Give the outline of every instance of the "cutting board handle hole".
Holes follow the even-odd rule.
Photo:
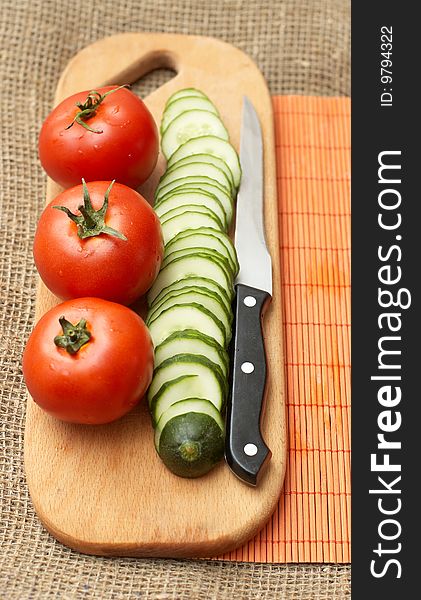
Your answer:
[[[151,93],[165,84],[176,76],[180,70],[180,65],[175,54],[165,50],[148,52],[128,68],[119,74],[117,80],[106,83],[121,84],[130,83],[133,91],[142,98],[146,97]]]
[[[177,75],[176,71],[166,68],[159,68],[151,71],[139,78],[131,84],[131,88],[134,93],[140,97],[144,98],[157,89],[172,79]]]

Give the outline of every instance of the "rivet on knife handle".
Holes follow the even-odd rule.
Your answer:
[[[260,428],[266,385],[266,360],[262,327],[262,319],[265,309],[271,298],[269,293],[239,283],[236,288],[234,333],[232,343],[232,378],[231,393],[227,409],[227,423],[225,455],[227,463],[231,469],[240,479],[252,485],[257,485],[258,479],[264,465],[272,453],[263,440]]]

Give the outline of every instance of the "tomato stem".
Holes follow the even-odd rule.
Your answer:
[[[70,354],[74,355],[79,351],[82,346],[89,342],[91,338],[91,334],[86,325],[86,319],[81,319],[75,326],[70,322],[63,316],[58,319],[63,331],[63,335],[59,335],[54,338],[54,342],[58,347],[63,348]]]
[[[103,233],[114,236],[122,240],[127,241],[127,237],[121,233],[105,224],[105,216],[108,208],[109,194],[113,185],[115,180],[112,181],[105,193],[104,200],[102,207],[97,211],[93,208],[86,182],[82,178],[83,192],[83,197],[84,203],[77,208],[82,215],[77,215],[73,213],[65,206],[53,206],[53,208],[60,210],[66,213],[69,218],[77,225],[78,236],[82,239],[99,235]]]
[[[123,88],[130,88],[127,84],[123,85],[108,91],[106,93],[102,94],[95,90],[90,91],[84,103],[77,101],[76,106],[80,109],[76,114],[72,122],[65,128],[66,130],[72,127],[75,122],[82,126],[89,131],[96,133],[101,133],[104,131],[91,128],[85,121],[95,115],[99,106],[108,95]]]

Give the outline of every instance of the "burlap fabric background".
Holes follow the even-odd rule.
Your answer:
[[[93,598],[101,600],[127,598],[182,599],[233,598],[341,599],[349,596],[349,567],[345,565],[265,565],[195,561],[108,559],[78,555],[59,544],[45,532],[34,513],[26,487],[23,466],[23,436],[26,399],[20,364],[24,344],[33,324],[36,277],[31,254],[31,246],[37,218],[44,204],[45,177],[38,163],[36,149],[38,130],[50,107],[58,78],[69,59],[81,48],[104,36],[126,31],[160,31],[212,35],[232,43],[247,52],[259,65],[268,80],[272,94],[349,95],[349,40],[350,20],[348,0],[205,0],[90,0],[0,0],[1,57],[0,68],[0,111],[2,126],[0,149],[2,168],[0,210],[1,335],[0,464],[0,600]],[[165,73],[150,76],[139,88],[144,95],[165,78]]]

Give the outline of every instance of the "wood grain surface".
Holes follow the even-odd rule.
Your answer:
[[[246,55],[232,46],[211,38],[179,35],[126,33],[104,39],[86,48],[74,57],[63,73],[56,91],[55,104],[72,93],[109,84],[132,83],[153,69],[163,67],[175,69],[176,76],[144,99],[159,124],[165,102],[172,92],[185,87],[197,87],[204,91],[217,106],[235,147],[239,147],[241,113],[243,94],[251,98],[260,118],[264,136],[265,214],[266,235],[273,261],[274,297],[265,319],[265,332],[269,377],[263,434],[272,452],[272,457],[258,488],[251,488],[238,481],[223,462],[206,476],[196,480],[181,479],[170,473],[162,464],[154,449],[152,428],[146,402],[117,422],[103,426],[79,426],[62,423],[43,413],[32,400],[28,400],[25,436],[25,468],[32,501],[43,524],[60,541],[74,549],[90,554],[133,556],[188,557],[210,556],[229,551],[251,538],[269,519],[277,504],[284,480],[286,455],[283,352],[274,130],[271,98],[260,71]],[[37,319],[59,301],[40,282],[36,306]],[[155,172],[140,191],[150,201],[159,178],[165,167],[165,160],[160,156]],[[61,190],[53,181],[47,180],[47,203]]]

